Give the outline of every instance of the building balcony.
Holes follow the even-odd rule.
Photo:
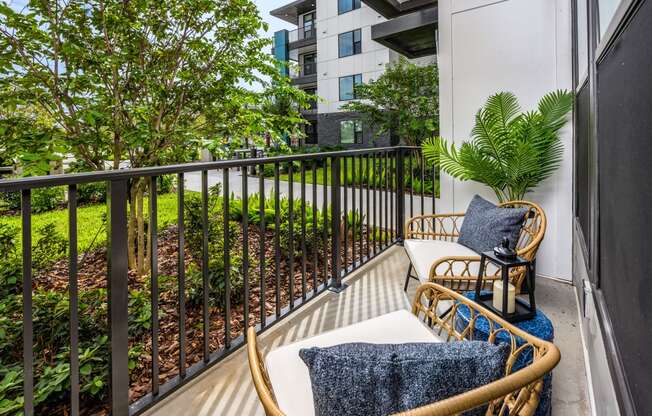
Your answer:
[[[310,63],[305,63],[291,68],[290,72],[290,76],[294,85],[299,85],[316,84],[317,80],[317,62],[312,62]]]
[[[313,25],[303,27],[293,30],[288,33],[288,40],[289,44],[288,46],[290,50],[295,49],[301,48],[312,45],[316,45],[316,34],[317,28],[315,24],[311,24]]]
[[[402,15],[382,23],[376,24],[371,27],[371,35],[373,40],[411,59],[437,54],[436,33],[438,25],[438,7],[434,7]]]
[[[407,14],[427,8],[431,8],[437,5],[437,0],[362,0],[364,3],[387,19],[392,19]]]
[[[24,304],[21,333],[26,353],[4,358],[5,362],[26,369],[25,413],[45,414],[54,406],[69,414],[93,412],[120,415],[254,415],[263,414],[251,383],[243,349],[245,329],[254,325],[268,348],[408,307],[416,286],[413,281],[404,293],[403,286],[410,261],[401,245],[406,217],[435,213],[440,202],[438,170],[426,164],[418,148],[392,147],[338,152],[234,160],[0,181],[0,193],[17,193],[22,197],[21,210],[2,217],[22,225],[22,278]],[[537,284],[538,306],[552,319],[563,358],[554,373],[553,408],[556,414],[588,415],[586,382],[573,286],[540,278]],[[33,213],[31,195],[44,187],[61,189],[68,201],[55,216],[68,225],[69,235],[62,240],[71,254],[44,268],[31,249],[33,224],[42,224],[41,214]],[[35,401],[34,389],[49,363],[31,358],[42,355],[44,317],[56,314],[62,320],[80,323],[47,350],[72,366],[71,386],[67,394]],[[145,183],[147,231],[145,248],[150,267],[140,277],[129,264],[129,183]],[[112,395],[81,393],[82,381],[94,367],[87,363],[89,336],[103,339],[110,354],[104,358],[108,371],[97,374],[99,391],[110,386]],[[78,242],[88,240],[89,209],[100,215],[103,208],[108,212],[106,240],[92,250]],[[106,203],[87,206],[78,190],[91,183],[101,183],[108,194]],[[67,309],[49,301],[54,295],[80,307]],[[338,295],[328,289],[349,286]],[[88,319],[105,310],[106,318]],[[162,179],[174,183],[164,189]],[[55,353],[72,349],[70,356]]]
[[[340,294],[327,292],[319,296],[303,309],[259,338],[265,352],[320,334],[399,310],[410,310],[417,283],[410,285],[407,292],[403,292],[404,276],[409,266],[409,260],[401,246],[392,246],[370,263],[355,272],[344,281],[349,286]],[[582,345],[578,329],[578,311],[573,288],[570,284],[541,279],[537,284],[539,306],[552,320],[556,331],[555,338],[561,350],[562,361],[553,372],[552,416],[587,416],[591,414],[588,397]],[[240,350],[198,379],[146,413],[147,416],[170,415],[189,416],[198,414],[232,416],[263,416],[264,412],[253,385],[247,361],[246,351]]]
[[[271,15],[292,24],[297,25],[300,15],[316,10],[316,0],[296,0],[275,9],[270,12]]]

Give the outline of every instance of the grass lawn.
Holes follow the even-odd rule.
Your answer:
[[[80,253],[89,248],[93,240],[97,236],[94,246],[95,248],[104,246],[107,240],[106,227],[103,221],[103,215],[107,210],[106,204],[94,204],[78,208],[77,216],[78,226],[78,245]],[[68,237],[68,209],[63,209],[32,215],[32,227],[33,243],[39,239],[37,230],[48,223],[54,223],[58,231],[64,236]],[[170,224],[177,222],[177,194],[163,194],[158,196],[158,224],[160,230]],[[6,224],[21,229],[21,215],[8,216],[0,216],[0,224]],[[16,237],[18,247],[21,251],[22,233],[18,233]],[[148,203],[146,199],[145,207]]]
[[[364,162],[356,158],[355,160],[351,159],[348,159],[347,164],[348,177],[352,178],[353,163],[355,162],[356,176],[359,177],[361,172],[364,167]],[[313,184],[313,173],[311,164],[306,164],[306,184]],[[320,185],[324,185],[324,171],[323,167],[318,167],[316,171],[317,181],[316,183]],[[327,178],[326,185],[331,185],[331,163],[329,158],[327,165]],[[301,180],[301,171],[295,167],[295,171],[293,175],[293,181],[299,183]],[[289,174],[280,174],[280,180],[287,181],[289,180]],[[343,169],[344,164],[343,159],[340,163]],[[370,159],[370,170],[373,165]],[[343,174],[342,179],[343,181]]]

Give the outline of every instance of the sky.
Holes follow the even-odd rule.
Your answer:
[[[269,13],[270,11],[290,2],[292,0],[254,0],[254,2],[258,7],[262,16],[263,20],[267,22],[270,26],[269,30],[267,34],[269,37],[273,36],[273,33],[279,30],[283,29],[287,29],[291,30],[293,28],[291,24],[270,15]]]

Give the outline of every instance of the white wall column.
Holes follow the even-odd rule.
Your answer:
[[[439,47],[441,136],[453,140],[458,144],[469,139],[476,112],[490,95],[500,91],[511,91],[517,96],[524,110],[533,109],[544,94],[557,89],[570,89],[572,81],[571,40],[571,15],[570,0],[439,0]],[[542,206],[549,220],[547,234],[539,252],[537,270],[539,274],[571,280],[572,204],[572,167],[573,149],[572,130],[569,123],[562,136],[565,150],[562,166],[555,175],[526,197]],[[472,182],[461,182],[442,174],[441,195],[438,211],[445,212],[464,211],[473,195],[477,193],[495,202],[495,197],[488,187]]]

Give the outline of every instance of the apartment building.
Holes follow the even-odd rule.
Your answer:
[[[372,0],[298,0],[273,10],[271,15],[296,25],[297,29],[291,31],[282,30],[275,33],[273,53],[278,60],[292,62],[283,72],[292,78],[294,84],[317,97],[310,109],[304,111],[304,117],[311,123],[305,127],[305,144],[340,145],[355,147],[382,146],[392,144],[389,135],[377,137],[370,126],[364,125],[358,114],[343,110],[342,106],[355,98],[355,85],[377,79],[383,72],[387,64],[398,59],[401,54],[410,59],[426,62],[435,60],[437,19],[436,0],[409,0],[401,3]]]

